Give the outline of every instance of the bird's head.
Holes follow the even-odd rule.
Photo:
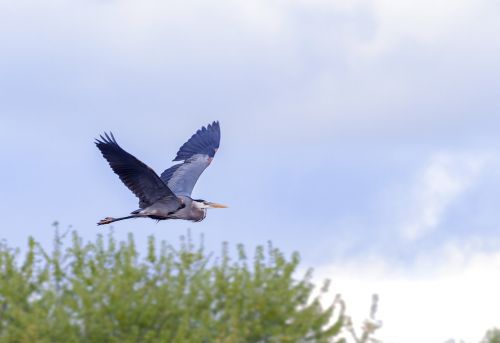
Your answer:
[[[225,205],[220,204],[200,199],[193,199],[193,202],[197,207],[201,209],[218,208],[227,208],[227,206]]]

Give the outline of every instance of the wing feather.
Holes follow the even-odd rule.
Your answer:
[[[139,199],[139,207],[144,208],[149,206],[161,199],[167,198],[172,204],[173,211],[180,206],[180,202],[175,195],[153,170],[135,157],[127,152],[118,145],[112,133],[109,134],[105,133],[95,143],[98,148],[101,152],[103,156],[108,162],[113,171],[118,175],[121,180]]]
[[[200,129],[185,143],[181,147],[178,152],[174,161],[183,161],[183,163],[177,164],[164,171],[161,175],[161,178],[176,195],[191,196],[192,191],[199,177],[210,164],[220,144],[220,124],[215,120],[213,123]]]
[[[175,161],[184,161],[196,154],[203,154],[213,158],[216,152],[219,147],[220,141],[220,126],[218,121],[214,121],[213,123],[208,125],[207,127],[203,127],[196,132],[188,141],[181,146],[174,160]]]

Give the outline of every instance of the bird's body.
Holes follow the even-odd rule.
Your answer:
[[[144,217],[158,220],[175,219],[183,219],[197,222],[205,219],[207,208],[221,208],[227,206],[191,198],[191,193],[200,175],[210,164],[219,146],[220,140],[220,127],[217,121],[200,129],[180,148],[174,161],[184,161],[166,170],[159,176],[145,164],[121,148],[116,141],[113,135],[106,133],[95,143],[114,171],[122,181],[139,199],[139,209],[132,212],[129,216],[117,218],[108,217],[100,221],[98,225],[108,224],[120,220]]]
[[[161,201],[156,202],[146,208],[137,210],[132,213],[134,214],[140,214],[151,218],[160,220],[165,219],[185,219],[197,222],[203,220],[206,215],[206,208],[201,207],[198,202],[187,196],[181,196],[183,195],[177,197],[181,200],[181,206],[174,212],[169,211],[166,207],[164,203]]]

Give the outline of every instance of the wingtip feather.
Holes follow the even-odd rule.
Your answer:
[[[108,135],[108,132],[103,132],[103,133],[99,135],[99,138],[95,138],[95,144],[99,146],[99,145],[104,144],[114,144],[118,145],[117,141],[112,132],[110,131]]]
[[[182,161],[187,159],[196,154],[207,154],[212,157],[218,149],[220,142],[220,126],[218,121],[214,121],[211,123],[209,123],[205,126],[203,126],[199,129],[191,136],[189,140],[182,145],[176,155],[173,161]]]

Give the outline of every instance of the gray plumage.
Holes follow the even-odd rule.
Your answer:
[[[161,178],[175,194],[182,195],[190,197],[195,184],[202,173],[210,164],[215,154],[219,147],[220,141],[220,127],[218,121],[200,129],[180,148],[174,161],[184,161],[184,162],[173,166],[162,173]]]
[[[96,145],[113,170],[127,187],[139,198],[139,209],[132,212],[130,216],[116,218],[108,217],[100,221],[98,225],[108,224],[120,220],[141,217],[146,217],[158,220],[171,219],[182,219],[194,221],[200,221],[205,218],[207,208],[221,208],[226,206],[202,200],[195,200],[190,197],[196,183],[201,174],[210,164],[220,144],[220,127],[217,121],[197,131],[179,150],[174,161],[184,161],[164,171],[160,177],[148,166],[120,147],[112,133],[102,135],[96,141]]]

